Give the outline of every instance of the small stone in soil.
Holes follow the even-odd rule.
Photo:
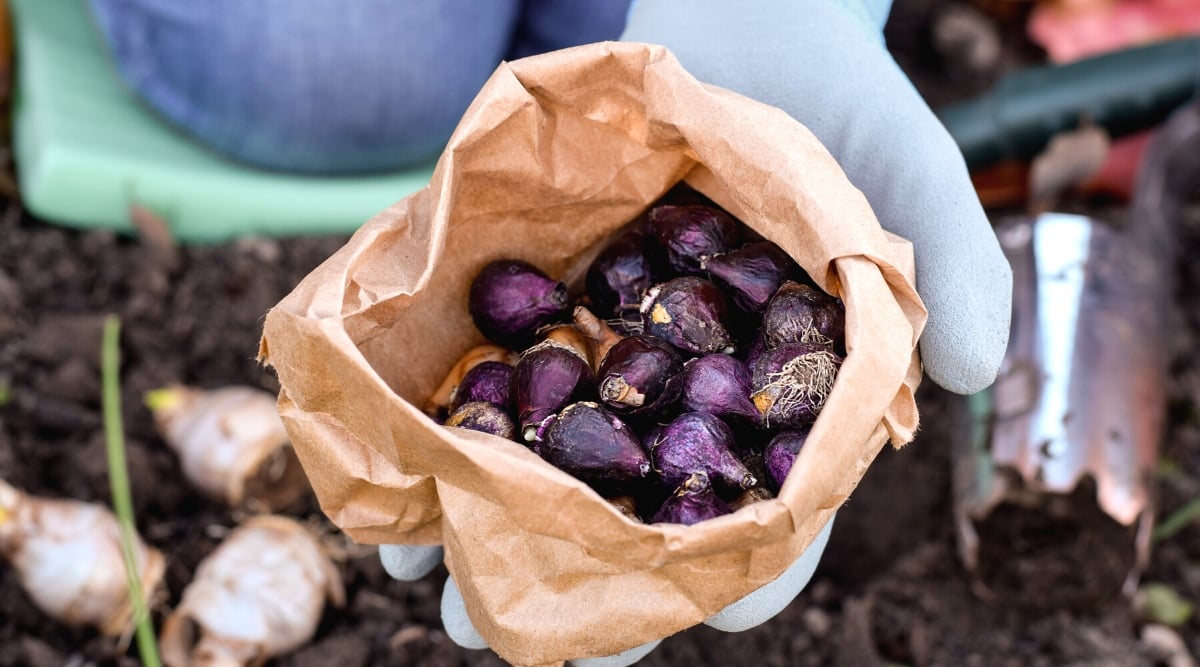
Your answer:
[[[814,636],[820,638],[827,636],[831,628],[832,622],[828,614],[823,610],[817,607],[810,607],[804,611],[802,617],[805,628]]]

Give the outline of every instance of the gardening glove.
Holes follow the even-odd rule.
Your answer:
[[[811,130],[838,161],[850,180],[864,193],[884,228],[914,243],[918,290],[930,314],[919,344],[927,375],[940,386],[959,393],[977,392],[993,382],[1006,347],[1010,319],[1011,272],[975,194],[958,147],[884,48],[881,30],[891,4],[888,0],[762,0],[749,6],[717,0],[639,0],[632,7],[623,40],[663,44],[698,78],[783,109]],[[721,630],[740,631],[762,623],[780,612],[808,583],[828,539],[832,521],[795,564],[774,581],[705,621]],[[440,547],[385,546],[380,548],[384,566],[394,577],[406,579],[422,576],[442,560]],[[453,579],[447,580],[442,602],[443,621],[450,637],[464,647],[485,648],[487,644],[472,627]],[[573,661],[577,665],[613,667],[635,663],[658,645],[654,641],[612,657]]]
[[[776,579],[725,608],[704,622],[711,627],[728,632],[739,632],[756,626],[772,618],[785,608],[803,589],[811,578],[828,541],[833,523],[832,517],[814,540],[795,562]],[[382,565],[392,578],[408,581],[422,578],[442,562],[443,547],[384,545],[379,548]],[[449,577],[446,581],[441,602],[442,622],[447,635],[460,646],[471,649],[485,649],[489,646],[474,628],[467,614],[463,599],[453,579]],[[661,641],[653,641],[612,656],[571,660],[576,667],[623,667],[635,663],[655,648]]]
[[[1011,306],[1011,273],[974,190],[958,147],[883,46],[882,30],[891,0],[760,0],[749,5],[721,0],[638,0],[631,9],[623,40],[663,44],[699,79],[781,108],[810,129],[839,163],[851,182],[864,193],[883,227],[913,242],[918,291],[928,309],[928,322],[919,342],[927,377],[950,391],[967,394],[979,391],[994,381],[1007,344]]]

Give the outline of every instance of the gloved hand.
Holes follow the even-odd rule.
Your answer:
[[[973,189],[957,146],[883,47],[881,30],[890,5],[889,0],[764,0],[748,5],[718,0],[639,0],[632,8],[623,40],[664,44],[696,78],[782,108],[813,131],[871,203],[883,227],[912,241],[916,257],[917,287],[930,313],[920,344],[927,375],[944,388],[964,394],[981,390],[994,380],[1007,343],[1011,304],[1011,273]],[[808,583],[828,539],[832,520],[813,544],[781,577],[722,611],[705,623],[725,631],[741,631],[762,623],[780,612]],[[441,548],[386,546],[380,549],[385,569],[397,579],[420,578],[442,560]],[[443,621],[450,638],[466,648],[486,648],[486,644],[471,625],[454,581],[449,579],[442,600]],[[654,641],[612,657],[574,661],[576,665],[624,666],[638,661],[658,644]]]
[[[747,5],[716,0],[639,0],[632,8],[623,40],[663,44],[697,78],[781,108],[809,128],[837,160],[852,183],[864,193],[884,228],[913,242],[918,289],[930,315],[919,345],[927,377],[952,392],[977,393],[994,381],[1007,344],[1011,307],[1011,272],[975,193],[957,146],[883,46],[882,31],[891,0],[766,0]]]
[[[832,517],[811,544],[792,565],[775,580],[725,608],[705,621],[706,625],[727,632],[738,632],[757,626],[778,614],[802,591],[812,577],[829,538],[833,523]],[[423,577],[435,568],[443,559],[443,547],[384,545],[379,548],[383,568],[395,579],[410,581]],[[460,646],[471,649],[486,649],[488,645],[475,629],[467,615],[463,599],[452,577],[446,580],[441,603],[442,622],[447,635]],[[633,664],[657,647],[660,640],[647,643],[612,656],[572,660],[574,667],[623,667]]]

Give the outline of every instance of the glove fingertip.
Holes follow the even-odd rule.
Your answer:
[[[776,579],[723,609],[703,623],[723,632],[741,632],[757,626],[769,620],[785,609],[807,585],[814,573],[826,546],[832,529],[833,517],[795,562]]]
[[[988,358],[961,347],[953,347],[944,350],[934,343],[922,341],[921,348],[925,374],[937,385],[955,394],[968,395],[984,390],[995,381],[1000,364],[998,359],[994,361]]]
[[[448,577],[443,592],[441,603],[441,612],[443,625],[447,634],[454,643],[463,648],[476,650],[489,648],[487,642],[476,630],[467,614],[464,601],[458,588],[452,577]]]
[[[975,265],[975,281],[949,281],[944,285],[927,285],[923,296],[930,311],[930,317],[920,341],[920,350],[925,373],[935,383],[951,392],[967,395],[983,390],[994,382],[1007,349],[1011,319],[1011,270],[1003,259],[988,262],[981,258]]]
[[[415,581],[427,575],[442,562],[444,552],[441,546],[380,545],[379,550],[380,562],[388,575],[395,579],[403,581]]]
[[[594,658],[583,658],[570,661],[573,667],[626,667],[639,661],[651,652],[660,644],[662,640],[656,640],[632,648],[617,654],[610,656]]]

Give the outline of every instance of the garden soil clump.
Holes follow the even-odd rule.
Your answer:
[[[264,315],[312,269],[347,241],[342,237],[279,241],[252,239],[209,248],[167,248],[101,232],[75,232],[33,221],[14,201],[0,203],[0,477],[30,493],[110,503],[99,400],[99,347],[103,317],[111,312],[122,318],[122,397],[133,499],[140,534],[168,558],[164,588],[152,611],[157,628],[200,563],[247,514],[213,503],[188,486],[174,456],[157,434],[141,398],[146,391],[175,382],[207,387],[244,383],[277,392],[274,376],[254,362]],[[923,428],[901,452],[886,447],[837,517],[829,546],[814,579],[793,605],[759,628],[731,635],[701,626],[665,640],[641,665],[927,665],[1154,665],[1154,648],[1140,639],[1143,620],[1127,600],[1113,599],[1066,611],[989,604],[977,597],[955,554],[949,453],[965,419],[964,404],[927,382],[918,393]],[[493,652],[460,650],[440,628],[439,603],[445,568],[415,583],[391,581],[371,548],[355,546],[337,533],[311,497],[286,512],[320,532],[335,551],[347,592],[345,607],[327,608],[312,644],[270,664],[298,667],[388,665],[502,665]],[[1169,423],[1157,488],[1164,514],[1200,494],[1200,292],[1200,268],[1181,266]],[[20,587],[13,569],[0,565],[0,666],[137,665],[136,650],[87,629],[66,628],[40,613]],[[914,3],[895,9],[893,47],[924,93],[941,101],[961,90],[962,76],[918,43],[941,3]],[[1191,601],[1200,601],[1200,522],[1157,544],[1144,580],[1164,584]],[[1200,255],[1199,213],[1188,220],[1179,255]],[[1193,618],[1174,629],[1200,657],[1200,622]],[[999,71],[971,80],[982,86]]]

